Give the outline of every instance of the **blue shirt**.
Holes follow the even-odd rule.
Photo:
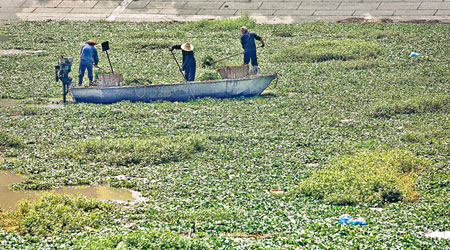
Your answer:
[[[80,52],[81,56],[81,63],[90,64],[94,63],[97,64],[99,60],[98,57],[97,49],[92,45],[90,44],[84,44],[82,47]]]
[[[241,39],[242,49],[243,47],[244,51],[254,51],[256,50],[255,39],[260,41],[262,39],[255,33],[246,31],[246,32],[242,34]]]

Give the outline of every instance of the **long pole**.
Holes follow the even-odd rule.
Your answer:
[[[110,61],[109,55],[106,49],[105,53],[106,52],[108,60],[111,70],[111,71],[114,76],[114,73],[112,65]]]
[[[182,75],[184,80],[185,80],[185,76],[182,70],[181,69],[181,68],[172,50],[171,53],[174,59],[175,60],[180,72]]]
[[[245,53],[243,52],[242,52],[232,55],[226,57],[215,61],[215,63],[222,61],[226,59],[227,59],[240,55]]]
[[[215,63],[231,58],[245,53],[245,51],[241,52],[228,56],[227,57],[216,60],[213,62]],[[260,46],[259,48],[261,48]]]

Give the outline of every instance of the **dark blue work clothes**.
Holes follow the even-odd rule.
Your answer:
[[[91,44],[84,44],[82,47],[80,52],[81,56],[79,68],[79,79],[78,84],[81,85],[83,80],[85,69],[86,71],[87,68],[89,81],[92,82],[93,80],[93,64],[97,65],[99,61],[97,49]]]
[[[256,50],[253,50],[249,51],[244,51],[244,64],[249,64],[251,58],[251,62],[252,66],[257,66],[258,64],[257,59]]]
[[[196,62],[193,51],[186,51],[182,50],[183,62],[181,70],[184,71],[185,79],[187,81],[194,81],[195,77],[196,69]],[[175,45],[171,47],[173,48],[176,49],[181,49],[181,45]]]
[[[251,61],[253,66],[257,66],[258,65],[256,53],[256,49],[255,40],[261,41],[261,37],[260,37],[255,33],[246,31],[246,32],[242,34],[241,39],[242,48],[244,49],[244,64],[249,64],[251,58]]]

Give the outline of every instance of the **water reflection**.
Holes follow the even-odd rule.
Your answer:
[[[57,188],[52,190],[40,191],[14,191],[9,188],[9,184],[21,182],[27,179],[25,178],[10,172],[4,172],[0,174],[0,210],[11,210],[17,207],[18,201],[25,199],[30,200],[34,200],[41,196],[43,193],[51,191],[56,193],[60,193],[78,195],[82,195],[91,198],[95,198],[101,200],[112,200],[125,202],[126,201],[135,201],[141,199],[139,192],[132,192],[128,190],[103,186],[85,186],[73,187]]]

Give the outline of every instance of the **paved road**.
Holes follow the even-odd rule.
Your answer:
[[[450,0],[277,0],[146,0],[0,0],[0,20],[45,20],[49,19],[58,20],[94,20],[123,21],[190,21],[194,20],[238,17],[242,15],[249,15],[261,23],[297,23],[317,21],[336,21],[351,18],[367,16],[367,12],[376,19],[387,18],[397,21],[402,21],[423,19],[450,22]]]

